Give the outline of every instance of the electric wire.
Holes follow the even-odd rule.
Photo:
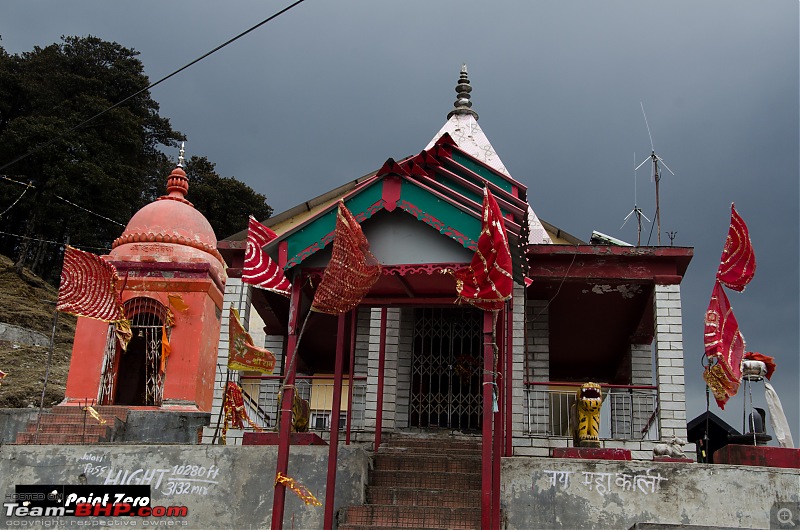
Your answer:
[[[15,237],[20,239],[24,239],[28,240],[63,246],[66,244],[63,242],[56,241],[33,237],[16,234],[0,231],[0,236],[4,236]],[[107,247],[96,247],[76,244],[71,246],[82,250],[86,249],[107,251],[111,250]]]
[[[22,198],[32,186],[33,185],[28,185],[23,191],[19,197],[7,208],[2,212],[0,212],[0,218],[4,215],[14,207]]]
[[[290,10],[306,0],[297,0],[292,4],[274,14],[248,29],[244,31],[196,59],[146,87],[134,93],[78,124],[45,142],[36,146],[32,149],[0,167],[0,171],[22,160],[57,141],[68,134],[73,132],[123,104],[135,97],[151,89],[197,63],[216,52]]]

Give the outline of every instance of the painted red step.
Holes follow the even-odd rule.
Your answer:
[[[407,454],[387,453],[379,454],[375,461],[375,469],[386,470],[401,470],[414,471],[425,470],[429,472],[481,473],[481,456],[440,455],[420,454],[411,458]]]
[[[398,487],[398,486],[427,489],[472,490],[481,488],[481,473],[430,473],[426,471],[399,471],[373,470],[372,475],[372,484],[376,486]]]
[[[382,505],[348,506],[343,513],[343,524],[371,525],[371,527],[382,526],[398,528],[421,528],[460,530],[473,530],[480,529],[481,518],[480,511],[466,511],[459,508],[437,507],[413,507]]]
[[[455,508],[480,510],[481,504],[481,494],[480,490],[463,491],[459,490],[442,490],[409,488],[400,486],[396,487],[367,486],[366,494],[367,504],[415,506],[439,506]]]

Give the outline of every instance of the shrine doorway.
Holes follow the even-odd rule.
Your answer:
[[[482,425],[482,312],[470,307],[440,308],[415,308],[411,371],[411,387],[409,409],[409,426],[413,428],[458,430],[464,432],[480,430]]]
[[[123,312],[130,320],[132,335],[126,349],[123,350],[116,335],[113,324],[110,326],[99,403],[132,406],[161,406],[163,397],[164,371],[161,366],[162,350],[162,335],[168,330],[164,326],[168,311],[159,301],[144,297],[139,297],[130,300],[123,304]]]

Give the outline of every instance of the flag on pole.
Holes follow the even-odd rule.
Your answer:
[[[723,250],[716,278],[725,286],[739,292],[743,291],[748,283],[752,280],[756,270],[756,261],[747,226],[737,212],[732,202],[731,209],[731,218],[729,230]]]
[[[703,377],[715,396],[716,401],[722,410],[729,398],[736,394],[742,377],[741,367],[744,354],[745,342],[727,297],[721,283],[716,281],[705,317],[705,355],[710,359],[716,360],[716,364],[709,366],[705,369]]]
[[[110,322],[115,322],[124,320],[119,293],[116,288],[118,278],[116,268],[110,263],[91,253],[82,251],[67,245],[65,253],[57,301],[56,310],[84,317]]]
[[[467,303],[486,311],[496,311],[502,309],[505,301],[511,298],[513,285],[512,262],[507,235],[501,210],[487,186],[484,191],[482,223],[476,251],[469,266],[454,272],[459,303]]]
[[[275,232],[257,221],[254,217],[250,216],[249,220],[247,240],[244,264],[242,274],[242,282],[286,296],[290,296],[291,285],[280,266],[276,263],[263,251],[262,247],[278,236]]]
[[[381,266],[369,250],[369,244],[359,224],[340,199],[338,206],[337,219],[330,262],[323,273],[323,277],[317,289],[310,310],[330,314],[340,314],[355,308],[379,278],[381,271]]]
[[[276,360],[274,354],[265,348],[260,348],[254,345],[252,337],[244,328],[240,321],[238,311],[231,306],[229,318],[229,347],[228,368],[234,370],[258,371],[263,373],[272,374],[275,366]]]

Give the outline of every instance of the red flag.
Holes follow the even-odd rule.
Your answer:
[[[262,247],[277,237],[276,233],[257,221],[254,217],[250,216],[249,220],[247,241],[244,264],[242,275],[242,282],[286,296],[290,296],[291,285],[280,266],[271,259],[267,254],[263,252]]]
[[[756,260],[746,224],[736,211],[733,203],[731,209],[731,220],[728,234],[722,254],[716,278],[725,286],[740,292],[744,290],[746,286],[753,278],[756,268]]]
[[[231,306],[229,317],[229,349],[228,368],[234,370],[258,371],[263,373],[272,374],[275,366],[276,360],[274,354],[265,348],[260,348],[254,345],[253,340],[249,333],[245,330],[240,321],[238,311]]]
[[[56,310],[84,317],[110,322],[120,321],[124,319],[119,295],[116,288],[118,278],[116,269],[113,264],[105,261],[97,255],[66,246],[57,302]]]
[[[465,302],[487,311],[496,311],[502,308],[505,301],[511,298],[513,285],[512,270],[512,260],[503,218],[499,206],[489,190],[485,188],[484,193],[482,227],[478,242],[478,248],[473,257],[470,266],[462,268],[454,273],[459,302]]]
[[[704,378],[711,389],[720,408],[724,409],[724,405],[731,396],[735,395],[741,380],[741,366],[744,353],[745,342],[727,297],[720,282],[716,282],[705,318],[705,355],[711,359],[716,359],[716,364],[707,368],[704,373]]]
[[[338,206],[337,219],[330,262],[323,273],[323,277],[316,291],[311,310],[331,314],[340,314],[355,308],[379,278],[381,271],[381,266],[369,250],[369,244],[360,226],[351,213],[340,199]]]

